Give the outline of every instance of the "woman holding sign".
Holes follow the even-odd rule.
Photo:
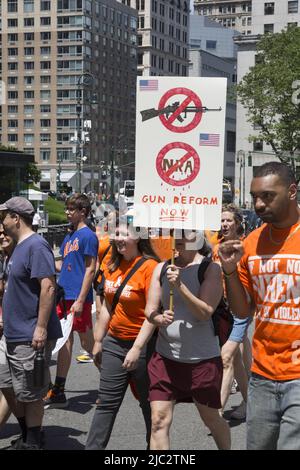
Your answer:
[[[221,268],[212,261],[205,272],[203,282],[200,286],[198,275],[199,267],[205,255],[203,246],[204,236],[200,233],[192,244],[186,233],[180,240],[176,233],[176,249],[178,256],[173,265],[169,265],[164,273],[164,264],[160,263],[155,269],[151,282],[145,314],[149,321],[159,327],[156,351],[149,362],[148,369],[150,381],[150,390],[149,399],[151,403],[152,419],[152,427],[150,447],[154,450],[169,450],[169,431],[173,416],[174,405],[178,402],[193,401],[205,425],[209,428],[218,448],[223,449],[230,449],[230,431],[227,423],[219,414],[218,410],[221,405],[220,397],[223,368],[218,341],[211,318],[223,294]],[[173,311],[169,310],[170,290],[173,289]]]
[[[140,347],[144,333],[148,339],[154,331],[153,327],[145,318],[145,306],[152,274],[158,260],[151,246],[147,233],[135,232],[132,226],[127,226],[127,219],[116,227],[115,235],[112,241],[111,258],[104,270],[104,294],[105,300],[102,305],[101,312],[97,319],[95,329],[95,342],[93,351],[94,361],[99,368],[101,373],[99,393],[99,403],[96,408],[86,444],[86,450],[100,450],[105,449],[109,440],[115,419],[122,402],[130,380],[134,383],[142,411],[147,431],[146,439],[149,446],[151,426],[151,412],[148,399],[149,383],[147,372],[147,347]]]

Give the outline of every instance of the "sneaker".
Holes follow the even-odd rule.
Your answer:
[[[50,389],[46,396],[43,400],[44,404],[44,409],[55,408],[67,408],[69,404],[68,400],[67,400],[64,392],[58,391],[58,392],[54,389]]]
[[[230,394],[234,394],[237,393],[238,385],[236,380],[234,379],[232,384]]]
[[[93,359],[91,355],[87,353],[85,354],[83,354],[76,357],[77,362],[82,363],[93,363]]]
[[[12,440],[10,446],[4,449],[7,450],[21,450],[23,449],[23,445],[24,443],[22,435],[19,435],[19,436]],[[45,445],[45,431],[43,430],[41,430],[40,439],[40,449],[44,449]]]
[[[240,405],[233,411],[231,415],[231,419],[238,420],[244,420],[246,417],[246,405],[245,401],[242,401]]]

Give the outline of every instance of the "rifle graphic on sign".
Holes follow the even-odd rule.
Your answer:
[[[165,107],[166,108],[158,109],[152,108],[140,111],[142,117],[142,121],[145,121],[151,119],[160,115],[164,115],[165,114],[167,118],[172,113],[176,112],[180,105],[179,101],[177,101],[172,104]],[[179,122],[183,122],[186,117],[187,117],[187,113],[196,113],[200,112],[203,113],[213,111],[221,111],[222,109],[221,107],[217,108],[209,108],[205,106],[186,106],[176,118]],[[184,116],[182,117],[182,113]]]

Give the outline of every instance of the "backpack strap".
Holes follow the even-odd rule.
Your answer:
[[[205,273],[211,261],[209,258],[205,257],[201,262],[199,265],[198,272],[198,278],[200,285],[203,283],[204,279]]]
[[[121,294],[125,286],[129,280],[139,268],[146,260],[147,259],[143,257],[137,261],[120,285],[117,290],[114,296],[111,306],[111,313],[113,313],[119,301],[120,297]]]

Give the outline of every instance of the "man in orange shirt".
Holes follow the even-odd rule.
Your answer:
[[[277,162],[270,162],[259,167],[251,183],[251,193],[257,215],[263,220],[264,224],[249,235],[242,243],[236,240],[226,241],[220,246],[219,253],[226,282],[227,294],[232,312],[243,319],[257,311],[253,341],[253,355],[252,374],[249,385],[247,409],[247,449],[252,450],[300,450],[300,349],[300,304],[300,210],[297,204],[297,184],[294,174],[287,165]]]

